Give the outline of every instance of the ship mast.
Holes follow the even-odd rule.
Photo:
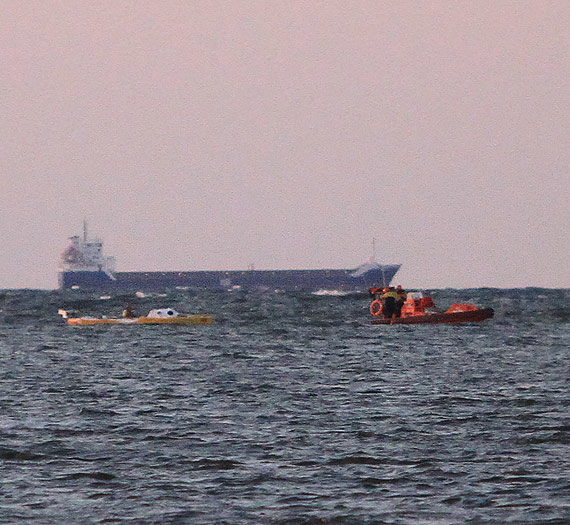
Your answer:
[[[371,263],[374,264],[378,264],[376,261],[376,239],[377,238],[373,237],[372,242],[372,256]],[[382,277],[382,286],[385,287],[387,286],[385,273],[385,269],[384,265],[380,264],[379,266],[380,266]]]
[[[88,230],[87,221],[85,218],[83,221],[83,238],[84,242],[87,242],[87,238]]]

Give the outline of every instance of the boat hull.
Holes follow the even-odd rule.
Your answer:
[[[324,269],[314,270],[268,270],[222,271],[160,272],[117,272],[111,275],[102,271],[62,271],[59,275],[59,286],[61,290],[77,289],[84,291],[110,292],[115,291],[161,291],[177,288],[227,290],[232,288],[281,290],[288,291],[317,291],[322,289],[352,291],[363,291],[375,286],[388,286],[401,265],[383,265],[363,272],[353,270]]]
[[[89,326],[100,325],[121,325],[125,326],[140,325],[200,325],[211,324],[215,321],[212,315],[189,315],[187,316],[181,316],[173,318],[157,318],[149,317],[127,318],[112,318],[108,319],[90,318],[70,318],[66,321],[71,325]]]
[[[372,324],[386,325],[401,324],[431,324],[454,323],[461,323],[480,322],[493,317],[495,311],[491,308],[483,308],[468,311],[456,312],[429,313],[424,315],[419,315],[407,317],[393,318],[381,318],[373,319]]]

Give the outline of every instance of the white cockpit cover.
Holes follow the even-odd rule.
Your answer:
[[[155,309],[151,310],[147,316],[147,317],[152,318],[169,318],[178,317],[179,313],[175,310],[171,308],[164,308],[162,309]]]

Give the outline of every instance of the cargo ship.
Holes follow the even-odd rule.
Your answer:
[[[399,269],[400,264],[379,264],[373,259],[353,269],[321,269],[257,270],[252,268],[245,270],[147,271],[116,272],[114,258],[104,255],[102,240],[88,238],[87,225],[84,222],[83,235],[70,237],[70,243],[62,254],[58,278],[60,290],[77,290],[89,292],[101,292],[128,291],[153,292],[177,289],[213,289],[226,290],[251,289],[293,291],[317,291],[321,290],[362,291],[375,287],[388,286]]]

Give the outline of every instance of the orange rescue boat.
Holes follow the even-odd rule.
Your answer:
[[[419,292],[407,293],[407,298],[402,307],[401,317],[385,318],[382,311],[383,307],[381,299],[377,298],[373,300],[370,306],[370,312],[373,318],[371,324],[381,324],[385,325],[400,324],[429,324],[452,323],[480,322],[493,317],[495,311],[491,308],[480,308],[472,304],[466,303],[459,303],[453,304],[444,312],[437,311],[432,298],[425,296]]]

